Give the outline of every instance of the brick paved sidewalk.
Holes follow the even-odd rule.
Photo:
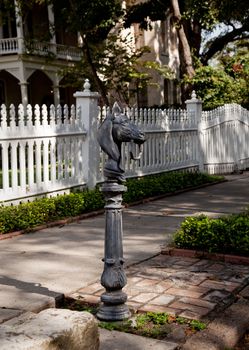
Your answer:
[[[249,270],[248,266],[230,264],[203,259],[183,257],[175,257],[164,255],[158,255],[158,256],[136,265],[129,267],[126,271],[128,282],[124,290],[128,296],[128,305],[133,309],[139,311],[143,311],[166,312],[171,314],[193,319],[212,318],[232,302],[240,295],[249,299]],[[89,303],[100,303],[100,295],[105,291],[98,281],[79,290],[70,296],[74,298],[79,298]]]

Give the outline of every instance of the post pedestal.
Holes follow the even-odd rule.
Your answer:
[[[105,246],[104,269],[101,278],[101,284],[105,287],[106,291],[101,296],[102,304],[97,314],[97,317],[102,320],[111,321],[116,321],[128,318],[130,314],[128,307],[125,303],[127,300],[127,295],[121,290],[127,284],[126,276],[124,270],[123,247],[122,238],[123,234],[122,221],[122,195],[127,189],[124,185],[120,185],[115,181],[108,181],[102,186],[101,190],[104,195],[106,203],[105,208],[106,217],[105,236]]]

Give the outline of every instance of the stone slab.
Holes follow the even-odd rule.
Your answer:
[[[0,327],[0,338],[1,350],[86,350],[98,350],[99,346],[99,339],[97,323],[95,319],[90,313],[73,311],[62,309],[47,309],[38,314],[26,313],[23,318],[19,316],[19,317],[8,322]]]
[[[51,292],[47,289],[38,284],[34,285],[18,281],[15,286],[13,285],[1,285],[1,281],[0,284],[1,288],[0,297],[0,308],[5,308],[21,310],[26,311],[39,312],[44,309],[47,308],[55,307],[57,302],[63,298],[63,294]]]
[[[176,350],[179,344],[172,342],[162,341],[154,339],[148,338],[126,333],[115,331],[110,331],[103,329],[99,329],[100,333],[100,346],[99,350],[153,350],[151,349],[158,350]]]
[[[22,310],[12,309],[4,308],[0,308],[0,324],[9,320],[20,315],[23,311]]]

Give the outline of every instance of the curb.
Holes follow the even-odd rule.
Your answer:
[[[34,227],[35,228],[30,228],[17,231],[8,233],[0,234],[0,240],[10,239],[14,237],[29,233],[31,233],[45,229],[58,226],[63,226],[74,222],[103,214],[105,211],[103,208],[98,210],[76,216],[58,220]],[[173,192],[160,195],[147,198],[134,202],[128,204],[124,204],[124,207],[127,208],[141,204],[143,204],[160,199],[176,195],[198,189],[207,187],[229,181],[225,179],[223,180],[217,181],[200,185],[194,187],[190,187],[180,190]]]
[[[248,300],[241,298],[235,303],[230,306],[225,310],[223,314],[216,318],[208,325],[207,329],[201,332],[194,335],[186,341],[186,343],[179,349],[186,350],[216,350],[233,349],[243,336],[248,329],[249,319],[249,304]]]
[[[202,251],[186,249],[172,248],[163,248],[160,253],[164,255],[175,256],[194,258],[200,258],[229,263],[238,264],[249,265],[249,257],[233,255],[218,253],[210,253]]]

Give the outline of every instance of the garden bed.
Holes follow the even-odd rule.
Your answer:
[[[104,205],[104,201],[103,196],[98,187],[95,190],[72,193],[67,195],[61,195],[56,197],[44,198],[29,203],[25,203],[15,206],[4,206],[0,207],[0,235],[18,231],[18,234],[35,230],[42,228],[60,224],[65,224],[82,218],[86,215],[95,215],[103,211]],[[181,191],[188,190],[203,185],[213,184],[225,180],[221,177],[199,173],[179,172],[170,172],[157,175],[148,176],[136,179],[128,179],[126,183],[128,190],[124,195],[124,204],[126,205],[151,198],[155,199],[161,196],[178,193]],[[10,238],[14,235],[10,233]]]
[[[174,237],[173,244],[175,248],[185,249],[185,253],[182,250],[182,254],[187,254],[196,257],[205,257],[218,260],[234,262],[241,262],[248,263],[249,259],[249,209],[239,214],[233,214],[216,218],[210,218],[204,215],[200,215],[195,217],[187,217],[182,223],[180,228],[176,233]],[[171,254],[180,254],[179,249],[172,250]]]
[[[174,316],[164,312],[151,312],[137,313],[133,312],[130,318],[123,321],[116,321],[110,322],[98,321],[98,327],[112,331],[114,330],[138,335],[155,339],[175,341],[182,343],[184,343],[188,337],[207,328],[207,324],[198,320],[184,318],[179,316]],[[87,311],[95,315],[96,315],[99,305],[86,303],[80,300],[70,298],[66,298],[64,304],[60,307],[72,310],[83,311]]]
[[[245,256],[227,254],[217,253],[209,253],[205,251],[187,249],[171,248],[162,248],[161,253],[161,254],[166,255],[175,256],[179,256],[193,258],[200,258],[229,263],[249,265],[249,257]]]

